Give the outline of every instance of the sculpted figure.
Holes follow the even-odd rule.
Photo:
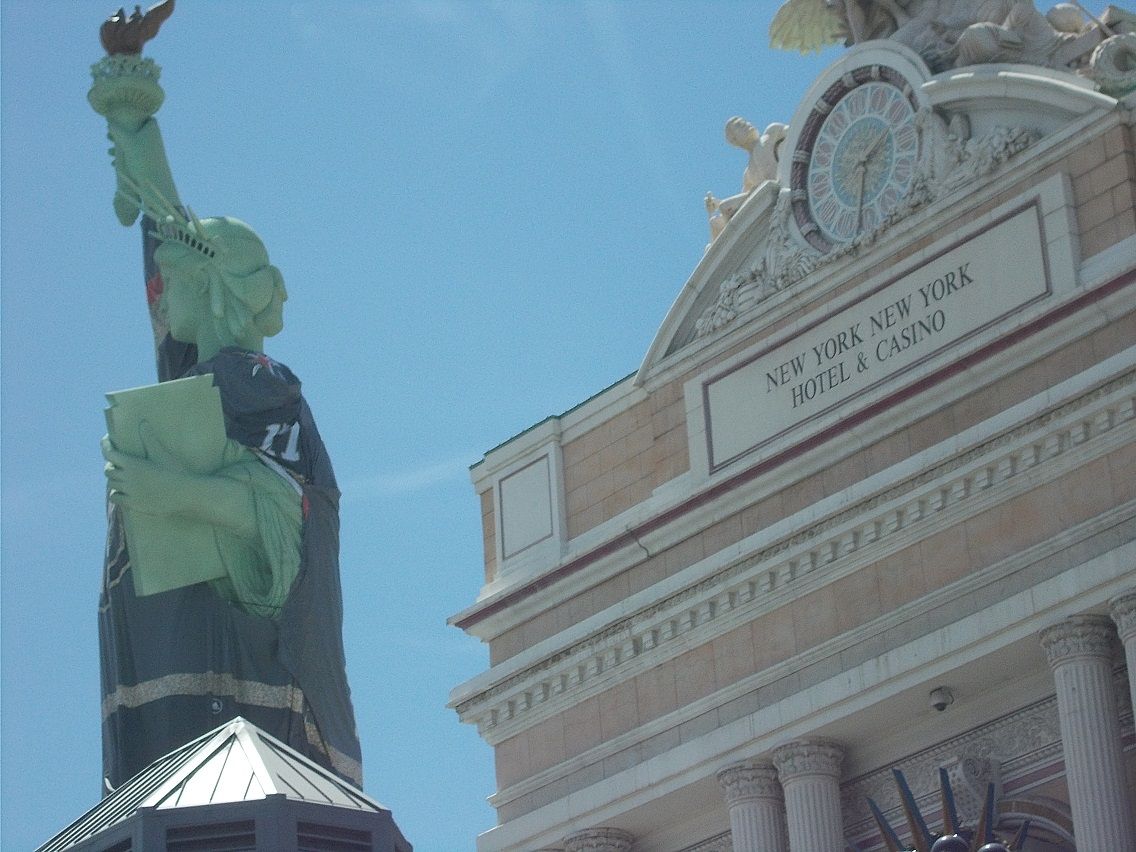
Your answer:
[[[787,125],[773,122],[761,133],[749,122],[743,118],[735,116],[727,121],[724,132],[728,143],[747,152],[749,156],[746,168],[743,174],[743,184],[741,193],[719,200],[708,194],[706,204],[711,230],[711,243],[715,239],[753,191],[765,181],[776,180],[780,145],[787,134]]]
[[[710,232],[710,243],[714,242],[724,229],[727,221],[720,211],[720,201],[711,193],[707,192],[704,201],[707,213]],[[706,248],[709,249],[709,243]]]
[[[1002,62],[1019,62],[1049,66],[1058,54],[1062,45],[1075,39],[1083,22],[1076,9],[1068,6],[1055,8],[1045,16],[1038,10],[1032,0],[1015,0],[1002,21],[982,21],[969,26],[957,37],[955,66],[960,67],[979,63]],[[1062,27],[1064,31],[1059,31],[1053,23]]]
[[[1082,33],[1080,9],[1070,4],[1060,4],[1044,16],[1031,0],[785,0],[770,25],[770,40],[773,47],[807,52],[840,42],[849,45],[877,38],[891,38],[911,48],[923,58],[932,72],[979,63],[1020,62],[1061,68],[1091,50],[1100,38],[1099,33]]]
[[[776,180],[777,173],[779,146],[786,136],[787,126],[778,122],[771,123],[763,134],[759,134],[756,128],[749,122],[743,118],[736,116],[727,121],[725,128],[725,136],[728,143],[748,152],[749,158],[743,177],[743,192],[749,193],[766,180]]]
[[[90,103],[107,121],[117,181],[114,208],[124,226],[142,220],[146,292],[156,344],[159,381],[210,373],[219,393],[227,442],[221,467],[212,474],[189,473],[168,449],[178,436],[158,434],[144,423],[140,432],[146,458],[126,454],[104,439],[108,488],[108,541],[99,610],[104,768],[107,789],[114,789],[155,759],[239,714],[350,782],[361,786],[361,758],[346,675],[341,633],[342,605],[338,564],[338,491],[333,470],[295,374],[263,353],[263,339],[281,331],[285,284],[257,235],[245,223],[226,217],[199,220],[179,201],[154,114],[162,100],[157,65],[136,53],[173,8],[172,2],[129,18],[120,12],[101,32],[109,55],[94,66]],[[226,576],[144,596],[138,592],[122,522],[123,511],[190,519],[213,527]]]

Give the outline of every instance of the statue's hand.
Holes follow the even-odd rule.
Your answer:
[[[115,449],[107,436],[101,442],[103,455],[107,462],[104,469],[110,490],[108,499],[121,507],[149,514],[169,515],[186,514],[194,499],[194,481],[200,478],[188,473],[179,461],[166,449],[147,422],[141,425],[141,439],[149,457],[143,458],[126,454]]]
[[[140,437],[148,458],[129,455],[116,450],[107,437],[102,438],[102,452],[107,462],[105,470],[109,488],[108,497],[112,503],[130,510],[155,515],[182,516],[225,528],[246,539],[253,540],[258,536],[257,517],[252,490],[245,476],[205,475],[189,472],[166,447],[149,424],[143,421],[140,428]]]
[[[156,36],[162,24],[174,11],[174,0],[163,0],[150,8],[144,15],[139,6],[135,6],[134,12],[127,16],[124,9],[120,9],[100,26],[100,41],[108,54],[140,54],[145,43]]]

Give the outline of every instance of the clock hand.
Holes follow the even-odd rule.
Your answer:
[[[877,151],[888,136],[888,132],[886,128],[880,132],[880,133],[874,142],[868,149],[863,158],[862,162],[867,162]]]
[[[855,168],[859,170],[860,175],[859,190],[857,200],[857,213],[856,234],[858,235],[862,229],[864,192],[866,183],[867,164],[878,150],[887,137],[888,133],[886,127],[880,133],[858,161]]]
[[[856,164],[855,168],[859,171],[859,186],[857,198],[857,209],[856,236],[860,233],[862,226],[862,217],[864,194],[866,178],[866,159]]]

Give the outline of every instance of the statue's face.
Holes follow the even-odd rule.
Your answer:
[[[736,147],[747,149],[758,141],[759,135],[755,127],[747,121],[739,117],[735,117],[728,121],[725,128],[725,136],[728,143]]]
[[[170,334],[175,340],[185,343],[196,343],[200,324],[208,314],[208,302],[206,289],[202,280],[194,271],[181,268],[177,265],[158,262],[165,286],[158,306],[166,319]]]

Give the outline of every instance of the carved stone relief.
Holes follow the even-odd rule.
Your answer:
[[[1061,732],[1055,695],[1050,696],[971,731],[938,744],[904,759],[899,765],[909,782],[918,805],[929,810],[939,801],[937,770],[942,767],[948,770],[960,817],[974,825],[988,783],[995,783],[996,801],[1003,801],[1002,784],[1060,762],[1062,758]],[[852,779],[842,785],[841,796],[846,828],[849,838],[873,833],[875,825],[867,803],[868,796],[876,800],[886,816],[902,819],[902,806],[888,766]],[[1133,719],[1125,696],[1123,669],[1116,669],[1113,674],[1117,697],[1117,711],[1123,732],[1127,735],[1132,731]]]
[[[573,833],[564,839],[564,852],[630,852],[634,844],[634,835],[620,829],[608,827],[598,827]]]
[[[890,228],[916,211],[947,195],[992,173],[1004,163],[1040,139],[1040,132],[1027,128],[998,127],[977,139],[972,137],[965,115],[957,114],[948,121],[928,107],[920,112],[918,122],[921,139],[921,162],[909,192],[878,226],[828,253],[823,253],[799,239],[792,224],[791,193],[786,189],[781,190],[773,212],[761,254],[755,263],[721,282],[716,302],[704,311],[694,325],[693,339],[701,338],[726,326],[737,317],[773,294],[793,285],[817,269],[849,256],[856,256],[872,245]]]
[[[1022,63],[1057,69],[1078,69],[1100,40],[1118,32],[1130,14],[1111,6],[1102,17],[1091,16],[1079,3],[1061,3],[1043,14],[1032,0],[853,0],[819,3],[814,0],[785,0],[770,26],[770,40],[773,47],[806,52],[842,42],[849,45],[877,39],[892,39],[916,51],[934,73],[986,63]]]
[[[1097,46],[1090,58],[1088,75],[1096,82],[1103,93],[1119,98],[1136,89],[1136,33],[1129,32],[1111,37]]]
[[[770,764],[757,761],[748,761],[722,769],[717,775],[727,805],[758,799],[777,799],[782,797],[781,787],[775,768]]]
[[[947,772],[954,796],[958,813],[964,823],[976,824],[980,816],[989,783],[995,786],[995,801],[1002,799],[1002,788],[1001,765],[998,759],[990,757],[981,757],[964,753],[947,760],[942,766]]]
[[[904,760],[900,766],[909,782],[917,802],[922,807],[939,800],[938,768],[947,768],[955,794],[977,788],[980,792],[975,799],[959,797],[958,808],[961,819],[973,823],[985,794],[986,782],[995,781],[998,795],[1008,759],[1020,768],[1022,764],[1043,763],[1060,757],[1060,731],[1055,698],[1050,697],[971,732],[946,741]],[[888,817],[901,814],[902,806],[888,767],[850,781],[842,786],[842,808],[849,835],[854,836],[871,829],[874,824],[867,802],[869,797],[875,800]]]

